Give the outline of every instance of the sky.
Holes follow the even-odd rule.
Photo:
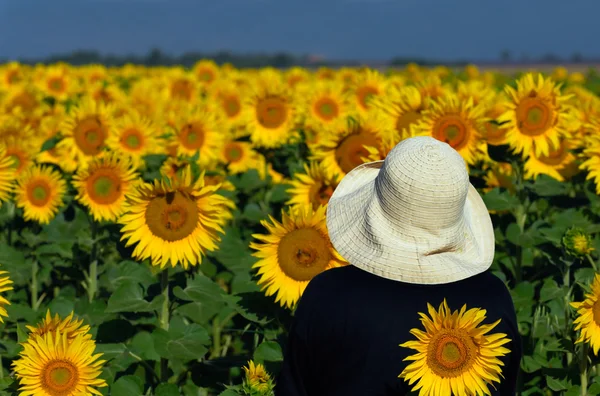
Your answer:
[[[96,50],[103,54],[123,55],[127,54],[144,55],[153,47],[171,55],[179,55],[188,51],[207,53],[223,50],[239,53],[268,53],[282,51],[297,55],[317,54],[329,59],[389,60],[394,57],[415,57],[439,60],[468,60],[491,61],[498,59],[502,50],[509,50],[516,60],[524,55],[534,58],[550,53],[567,58],[576,52],[588,57],[600,58],[600,0],[280,0],[0,0],[0,59],[41,58],[49,55],[69,53],[75,50]]]

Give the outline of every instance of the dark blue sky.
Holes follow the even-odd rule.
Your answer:
[[[414,56],[446,60],[462,59],[479,60],[496,60],[503,49],[509,49],[516,59],[525,53],[534,58],[550,53],[568,58],[577,51],[585,56],[600,57],[600,0],[279,0],[0,0],[0,58],[34,58],[81,49],[93,49],[103,53],[144,55],[155,46],[175,56],[187,51],[211,52],[221,50],[240,52],[285,51],[296,54],[320,54],[330,58],[384,60],[397,56]]]

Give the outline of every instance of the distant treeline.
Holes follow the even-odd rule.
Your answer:
[[[313,68],[323,66],[333,67],[366,65],[374,67],[397,66],[404,66],[410,63],[414,63],[424,66],[432,66],[442,64],[450,66],[463,66],[471,62],[463,60],[453,62],[403,57],[397,57],[387,61],[374,62],[355,60],[322,60],[313,56],[297,56],[286,53],[265,54],[261,53],[251,54],[235,54],[225,51],[214,53],[189,52],[179,56],[172,56],[163,52],[159,49],[153,49],[143,56],[135,55],[103,55],[96,51],[81,50],[66,54],[60,54],[41,59],[19,59],[19,62],[27,64],[49,64],[59,62],[65,62],[73,65],[102,64],[108,66],[121,66],[127,64],[136,64],[148,66],[169,66],[180,65],[186,67],[192,66],[200,59],[211,59],[220,65],[228,63],[238,68],[260,68],[264,67],[287,68],[294,66],[300,66]],[[526,59],[514,60],[505,50],[498,62],[515,64],[524,63],[544,63],[548,64],[571,63],[598,63],[598,60],[585,59],[581,56],[576,54],[569,59],[562,59],[554,55],[547,55],[538,59]],[[0,64],[8,60],[0,58]]]

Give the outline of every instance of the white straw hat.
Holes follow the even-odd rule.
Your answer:
[[[461,156],[449,145],[431,137],[420,136],[404,140],[391,150],[385,160],[362,164],[347,174],[335,190],[328,204],[327,213],[327,227],[333,247],[351,264],[381,277],[413,284],[439,284],[455,282],[483,272],[491,266],[495,249],[494,230],[488,211],[478,192],[470,183],[465,164]]]

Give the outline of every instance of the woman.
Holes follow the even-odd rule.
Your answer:
[[[404,395],[414,391],[422,395],[464,395],[471,394],[514,395],[521,356],[521,342],[511,297],[503,282],[488,271],[494,256],[494,231],[486,206],[470,182],[464,161],[458,153],[447,144],[430,137],[414,137],[401,142],[390,152],[385,160],[361,165],[346,175],[332,196],[327,208],[327,225],[333,246],[351,265],[326,271],[311,280],[297,307],[275,393],[282,396],[347,395]]]

